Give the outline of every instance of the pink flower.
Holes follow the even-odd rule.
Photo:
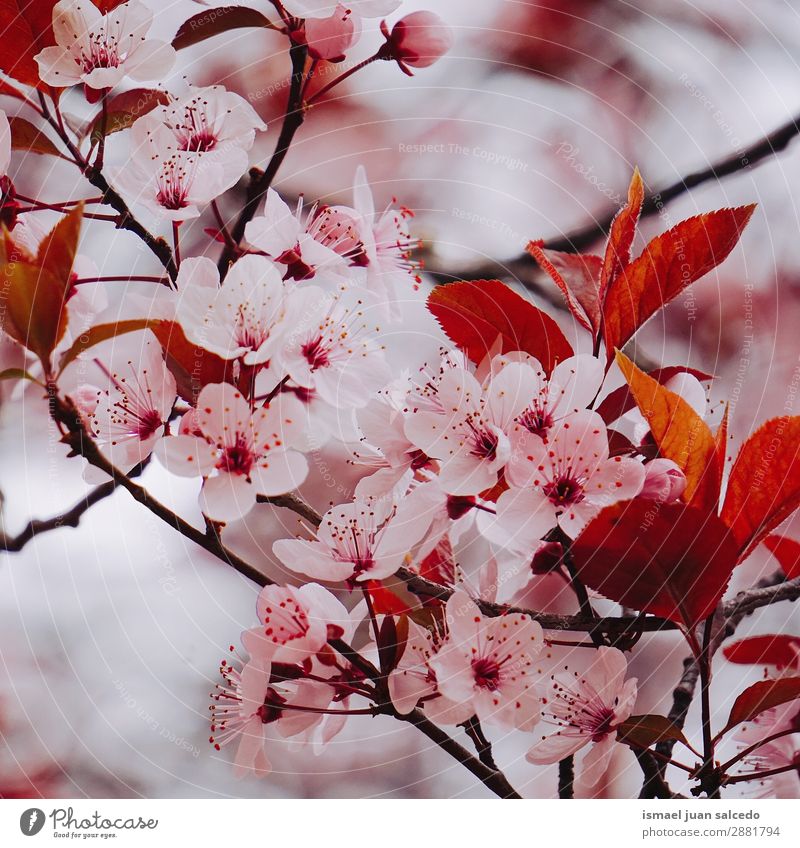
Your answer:
[[[377,499],[357,499],[350,503],[332,507],[323,517],[314,540],[277,540],[273,546],[273,552],[283,564],[291,570],[318,579],[335,582],[382,579],[395,573],[408,553],[428,529],[412,510],[402,504],[398,506],[389,498]]]
[[[536,549],[543,535],[558,524],[568,536],[575,538],[587,523],[605,506],[637,496],[646,475],[643,465],[632,458],[610,457],[605,423],[597,413],[587,410],[566,417],[553,428],[547,442],[529,433],[521,435],[506,471],[506,477],[512,487],[497,499],[497,517],[479,516],[479,526],[490,541],[512,552],[525,554]]]
[[[637,697],[637,682],[635,678],[625,681],[627,662],[622,652],[614,648],[599,647],[589,668],[583,675],[556,675],[541,693],[544,710],[543,722],[553,724],[559,728],[551,735],[545,735],[528,751],[526,758],[530,763],[539,765],[554,763],[574,754],[589,743],[593,746],[583,760],[582,778],[590,786],[596,785],[606,772],[612,753],[618,726],[630,717]]]
[[[454,42],[453,32],[437,14],[426,11],[418,11],[407,15],[396,23],[390,32],[384,20],[381,24],[381,29],[386,39],[386,43],[381,49],[381,58],[397,61],[401,69],[408,75],[412,75],[411,67],[422,68],[431,66],[450,50]]]
[[[246,225],[246,238],[251,244],[286,267],[286,278],[297,280],[311,279],[320,272],[333,273],[338,279],[347,266],[346,255],[360,251],[360,236],[354,214],[341,207],[312,208],[307,215],[303,211],[301,198],[294,213],[273,189],[268,189],[263,215],[255,218]]]
[[[686,486],[686,478],[682,470],[673,461],[663,458],[656,458],[644,464],[645,478],[639,496],[662,503],[670,503],[680,498]]]
[[[333,14],[340,4],[335,0],[286,0],[282,5],[291,16],[298,18],[313,19],[326,18]],[[379,17],[389,14],[400,6],[401,0],[351,0],[347,4],[347,8],[366,18]]]
[[[407,222],[412,213],[406,209],[396,209],[390,205],[382,213],[376,213],[373,196],[364,167],[360,165],[356,172],[354,187],[354,207],[361,220],[360,230],[363,248],[360,264],[366,269],[367,280],[366,287],[376,295],[378,302],[395,319],[399,318],[399,300],[403,291],[402,286],[408,283],[411,277],[418,286],[417,266],[411,261],[411,252],[419,243],[410,236]]]
[[[800,715],[799,702],[796,700],[775,708],[765,711],[741,727],[733,737],[743,749],[747,748],[779,732],[794,730],[791,734],[771,741],[758,747],[744,759],[744,773],[763,772],[800,764],[800,745],[797,734],[800,730]],[[800,770],[796,768],[781,774],[770,776],[754,782],[759,785],[756,797],[796,799],[800,797]]]
[[[406,645],[399,663],[389,676],[388,685],[391,701],[397,712],[404,715],[409,713],[420,704],[429,718],[438,724],[455,725],[467,720],[474,714],[470,703],[455,703],[438,691],[436,675],[430,663],[442,641],[438,636],[409,619]]]
[[[290,294],[292,320],[282,345],[281,360],[286,371],[297,385],[316,392],[322,400],[336,408],[358,408],[366,405],[372,395],[390,380],[390,372],[384,358],[383,346],[378,343],[379,327],[368,327],[358,303],[354,309],[347,309],[338,297],[328,295],[319,288],[309,287]]]
[[[135,145],[130,160],[125,166],[108,168],[111,181],[132,203],[141,205],[158,218],[179,222],[198,217],[202,209],[236,182],[238,175],[233,177],[219,161],[192,152],[164,147],[157,138],[149,134],[144,138],[136,138],[139,131],[135,124],[130,134]]]
[[[495,357],[492,362],[492,372],[498,372],[510,362],[521,362],[533,369],[537,377],[537,384],[531,401],[515,420],[515,433],[532,433],[545,439],[554,426],[566,416],[586,409],[595,398],[603,382],[604,372],[602,363],[595,357],[585,354],[570,357],[558,363],[548,378],[538,360],[524,353],[512,353]]]
[[[412,411],[405,421],[405,431],[410,441],[428,456],[441,461],[440,481],[447,492],[456,495],[475,495],[495,485],[497,476],[511,457],[511,448],[508,436],[518,415],[525,409],[540,383],[535,373],[527,364],[511,363],[491,378],[485,391],[472,374],[461,368],[451,368],[443,373],[436,394],[441,411]]]
[[[187,94],[155,109],[135,122],[131,135],[134,148],[155,148],[164,153],[173,150],[197,154],[203,161],[219,163],[223,170],[222,184],[228,187],[236,182],[248,168],[249,162],[247,152],[253,145],[256,131],[265,131],[266,125],[244,98],[217,85],[201,88],[190,88]]]
[[[202,389],[188,423],[182,421],[181,434],[164,439],[159,445],[158,458],[171,472],[183,476],[203,476],[204,480],[200,501],[203,512],[212,520],[223,522],[235,520],[247,514],[255,504],[257,495],[276,496],[293,490],[305,480],[308,469],[305,457],[293,448],[304,440],[301,422],[302,411],[297,400],[282,394],[270,405],[252,410],[239,391],[229,384],[209,384]]]
[[[245,365],[265,365],[279,350],[283,342],[287,305],[284,282],[274,263],[264,257],[249,254],[233,264],[221,287],[216,266],[208,258],[194,258],[183,261],[177,282],[179,292],[175,315],[189,341],[225,359],[241,359]]]
[[[99,360],[95,360],[100,371],[108,380],[100,386],[83,384],[79,387],[76,398],[77,405],[88,428],[111,463],[126,472],[149,456],[156,444],[162,436],[176,398],[176,380],[165,365],[161,347],[151,334],[147,332],[147,338],[136,350],[135,357],[128,358],[122,367],[109,368]]]
[[[308,583],[298,588],[274,586],[266,586],[260,592],[256,608],[262,625],[245,632],[242,637],[243,644],[250,654],[263,660],[300,665],[321,651],[329,638],[340,637],[351,624],[348,612],[332,593],[316,583]]]
[[[328,17],[321,18],[313,17],[305,21],[302,30],[302,37],[309,49],[309,54],[312,58],[341,63],[346,57],[346,53],[357,41],[362,31],[359,16],[349,7],[338,4]]]
[[[62,0],[53,7],[53,31],[57,46],[45,47],[35,58],[39,66],[40,77],[46,83],[61,89],[82,83],[93,90],[111,89],[128,76],[136,80],[159,80],[164,78],[172,68],[176,57],[174,49],[163,41],[147,38],[153,19],[152,12],[143,4],[132,0],[104,15],[88,0]]]
[[[507,615],[490,618],[484,617],[475,604],[464,591],[458,590],[449,599],[446,606],[447,638],[429,663],[435,674],[439,691],[454,702],[468,705],[478,718],[523,730],[529,730],[539,721],[541,704],[534,688],[536,671],[533,664],[544,644],[541,626],[524,615]]]

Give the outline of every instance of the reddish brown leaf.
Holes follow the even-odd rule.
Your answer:
[[[0,0],[0,69],[13,78],[27,85],[38,87],[40,83],[37,65],[33,57],[43,48],[54,43],[52,28],[52,10],[57,0]]]
[[[617,352],[617,363],[627,382],[638,407],[648,424],[653,438],[662,456],[674,461],[686,475],[686,488],[682,496],[685,501],[716,508],[719,500],[722,470],[719,465],[715,440],[708,426],[687,402],[636,367],[624,354]]]
[[[112,11],[129,0],[93,0],[94,4],[102,14],[107,14]]]
[[[731,529],[745,556],[749,552],[800,505],[800,416],[783,416],[766,422],[743,444],[733,464],[728,481],[721,517]]]
[[[595,409],[608,424],[612,424],[625,414],[636,407],[636,403],[629,386],[626,384],[612,391]],[[648,372],[649,376],[662,385],[678,374],[685,373],[692,375],[701,382],[707,382],[713,379],[713,375],[708,374],[697,369],[681,366],[669,366]]]
[[[738,241],[755,208],[751,205],[732,209],[724,209],[694,217],[682,222],[651,241],[640,256],[628,265],[609,285],[603,306],[604,333],[608,357],[612,358],[615,348],[621,348],[646,321],[687,287],[717,266],[728,256]]]
[[[537,358],[549,375],[556,363],[573,355],[573,350],[557,323],[550,317],[498,280],[480,280],[440,285],[433,289],[428,299],[428,307],[450,339],[475,363],[481,362],[490,352],[503,353],[514,351],[524,351]]]
[[[738,664],[775,666],[779,669],[796,666],[800,657],[800,637],[788,636],[784,634],[764,635],[747,638],[732,644],[726,645],[723,649],[723,654],[728,661]]]
[[[631,251],[644,197],[644,188],[639,169],[635,167],[629,187],[627,202],[618,213],[612,222],[599,280],[599,299],[601,303],[609,286],[631,261]]]
[[[574,254],[544,249],[541,242],[530,241],[525,249],[552,279],[564,294],[568,307],[578,322],[596,337],[600,327],[601,312],[599,294],[599,279],[602,261],[599,256]]]
[[[659,504],[644,500],[633,500],[607,507],[587,527],[573,544],[572,553],[578,574],[585,584],[622,605],[667,618],[690,629],[713,613],[724,592],[737,561],[738,551],[728,529],[713,512],[679,503]]]
[[[800,698],[800,677],[786,677],[777,679],[760,681],[747,688],[737,698],[733,706],[727,723],[720,735],[740,724],[751,720],[766,710]]]
[[[242,6],[227,6],[207,10],[197,13],[184,22],[178,30],[172,42],[172,46],[177,50],[191,46],[222,33],[241,28],[266,28],[275,29],[274,25],[259,11]]]
[[[764,544],[778,561],[787,579],[793,579],[800,576],[800,542],[785,536],[777,535],[769,535],[764,540]]]
[[[106,106],[107,114],[105,125],[105,136],[128,128],[140,117],[150,112],[158,106],[169,103],[169,96],[164,92],[156,89],[136,88],[117,95],[109,99]],[[99,140],[103,132],[102,114],[98,114],[93,121],[88,131],[93,140]]]
[[[686,739],[682,731],[666,717],[655,714],[648,714],[644,715],[632,716],[617,728],[617,738],[620,742],[642,748],[647,748],[659,742],[667,740],[686,743]]]
[[[68,159],[58,149],[53,141],[45,134],[31,123],[23,118],[12,116],[9,120],[12,148],[18,150],[28,151],[39,154],[50,155],[64,159]]]

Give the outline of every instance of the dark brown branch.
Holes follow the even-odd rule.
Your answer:
[[[574,756],[569,756],[559,761],[558,776],[558,797],[561,799],[570,799],[574,798]]]
[[[9,536],[4,532],[0,531],[0,549],[9,552],[20,552],[24,546],[38,535],[63,527],[78,527],[81,517],[95,504],[113,494],[117,486],[112,480],[96,487],[88,493],[71,508],[59,514],[47,519],[31,519],[21,532],[14,536]]]
[[[785,149],[800,132],[800,115],[797,115],[743,151],[736,153],[660,188],[645,198],[642,208],[641,217],[648,218],[660,212],[666,204],[702,184],[747,170]],[[499,276],[516,279],[524,286],[557,305],[562,306],[558,293],[551,286],[542,286],[539,282],[542,278],[537,265],[526,253],[504,263],[491,261],[479,263],[464,269],[459,273],[447,275],[434,272],[433,277],[439,282],[445,282],[455,279],[479,279]],[[547,240],[544,246],[549,249],[573,253],[584,251],[607,234],[617,209],[611,209],[589,224],[565,235]]]
[[[492,746],[488,739],[486,738],[479,720],[477,716],[473,716],[461,725],[474,744],[475,748],[480,760],[487,766],[497,772],[498,769],[493,757]]]
[[[247,191],[246,202],[230,233],[230,242],[226,243],[218,264],[221,278],[226,274],[230,263],[234,258],[236,248],[244,236],[246,225],[252,220],[262,199],[271,185],[286,156],[297,131],[303,123],[305,112],[302,97],[305,65],[308,51],[305,45],[293,44],[289,51],[292,69],[290,85],[284,119],[274,151],[264,173],[252,179]]]

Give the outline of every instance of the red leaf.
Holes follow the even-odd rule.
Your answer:
[[[629,386],[626,384],[613,391],[603,399],[596,409],[607,424],[612,424],[625,414],[636,407],[636,403]],[[682,366],[670,366],[662,368],[655,369],[648,372],[649,376],[663,385],[679,373],[687,373],[693,376],[701,382],[707,382],[713,379],[713,376],[699,370]]]
[[[379,615],[403,615],[411,612],[412,608],[389,588],[382,584],[381,581],[373,580],[365,582],[370,595],[374,612]]]
[[[776,535],[769,535],[764,540],[764,544],[778,561],[787,579],[793,579],[800,576],[800,542],[784,536]]]
[[[599,256],[574,254],[544,249],[541,242],[530,241],[526,247],[527,251],[563,292],[568,306],[576,320],[596,338],[600,328],[601,313],[599,293],[599,278],[603,260]]]
[[[555,321],[498,280],[465,281],[436,286],[428,297],[428,307],[450,339],[467,354],[471,361],[478,364],[490,353],[526,352],[537,358],[549,375],[556,363],[573,355],[572,348]]]
[[[655,714],[647,714],[645,715],[631,716],[617,728],[617,738],[620,742],[642,748],[647,748],[661,741],[668,740],[679,742],[686,744],[686,739],[681,729],[666,717]]]
[[[40,82],[37,64],[33,57],[46,46],[54,44],[52,28],[52,11],[57,0],[0,0],[0,69],[13,78],[27,85],[38,87]]]
[[[25,119],[13,115],[9,120],[12,149],[27,151],[39,154],[44,154],[67,159],[58,149],[53,141],[41,130]]]
[[[724,592],[737,561],[737,549],[727,528],[712,512],[678,503],[655,505],[652,501],[634,500],[607,507],[587,527],[573,544],[572,553],[578,574],[584,583],[612,600],[629,607],[667,618],[690,629],[713,613]]]
[[[738,664],[755,665],[767,665],[774,666],[780,669],[797,666],[800,659],[800,638],[780,634],[750,637],[724,647],[723,654],[728,661]]]
[[[456,565],[451,544],[446,536],[419,564],[419,572],[421,577],[444,586],[453,586],[455,581]]]
[[[748,553],[772,530],[796,510],[800,503],[800,416],[784,416],[767,421],[743,444],[734,462],[729,478],[721,518],[729,526],[744,555]]]
[[[102,14],[107,14],[112,11],[129,0],[91,0]]]
[[[785,677],[779,679],[759,681],[746,689],[738,696],[733,706],[727,724],[719,736],[738,725],[754,718],[764,711],[791,701],[800,698],[800,677]]]
[[[644,197],[644,188],[639,169],[635,167],[629,187],[627,203],[618,213],[612,222],[599,281],[600,303],[604,300],[608,288],[616,278],[631,262],[631,250]]]
[[[604,333],[608,357],[612,358],[615,348],[621,348],[647,320],[688,286],[720,264],[731,253],[754,210],[754,204],[733,209],[724,209],[690,218],[655,238],[648,244],[641,255],[627,266],[609,285],[603,306]]]
[[[636,367],[624,354],[617,352],[617,363],[642,414],[650,427],[652,436],[662,456],[674,461],[686,475],[686,487],[682,497],[687,503],[696,500],[698,504],[716,508],[719,501],[722,471],[718,461],[716,442],[708,426],[687,402]]]

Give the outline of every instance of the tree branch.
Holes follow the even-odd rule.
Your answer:
[[[702,184],[744,171],[783,151],[800,132],[800,115],[797,115],[747,148],[660,188],[644,199],[640,218],[650,217],[660,212],[666,204]],[[454,279],[462,280],[492,278],[498,276],[517,279],[522,285],[560,308],[563,304],[557,292],[551,286],[542,286],[540,282],[543,278],[534,260],[525,253],[505,262],[481,262],[454,274],[431,272],[436,282],[447,282]],[[545,242],[544,248],[571,253],[582,252],[607,234],[618,209],[606,212],[590,224],[559,237],[555,237]]]

